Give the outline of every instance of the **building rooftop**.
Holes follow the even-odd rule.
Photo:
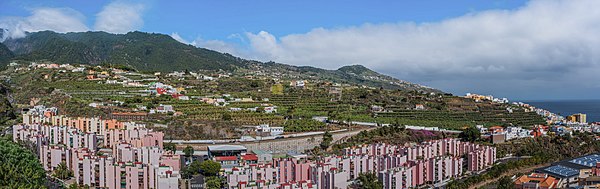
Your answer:
[[[235,156],[219,156],[215,157],[215,160],[218,161],[236,161],[237,159],[237,157]]]
[[[208,150],[211,151],[240,151],[247,150],[247,148],[243,146],[239,145],[214,145],[212,146],[208,146]]]
[[[257,155],[270,154],[272,153],[262,150],[252,150],[253,153]]]
[[[115,115],[130,116],[145,116],[148,114],[144,112],[114,112],[110,114]]]
[[[245,154],[247,155],[243,155],[241,156],[243,160],[252,161],[257,161],[258,159],[257,155],[253,154]]]
[[[554,177],[545,175],[546,174],[534,174],[536,173],[529,175],[524,175],[518,178],[515,182],[516,185],[521,185],[525,183],[532,183],[530,182],[537,183],[540,187],[549,188],[553,187],[555,186],[557,181]]]
[[[546,168],[542,170],[551,174],[565,178],[574,176],[579,174],[579,171],[576,169],[568,167],[561,165],[555,165]]]
[[[591,154],[593,155],[589,155],[573,159],[568,162],[588,167],[592,167],[596,166],[596,162],[600,162],[600,155],[596,154]]]
[[[214,145],[212,146],[208,146],[208,151],[229,151],[242,150],[246,150],[247,148],[243,146],[239,145]]]
[[[488,128],[492,130],[497,129],[504,129],[504,127],[500,126],[493,126],[491,127]]]

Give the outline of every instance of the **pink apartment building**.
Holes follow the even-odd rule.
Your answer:
[[[165,166],[172,167],[174,171],[180,171],[181,169],[181,164],[182,160],[180,155],[177,155],[170,152],[166,152],[161,156],[159,161],[161,166]]]
[[[124,143],[123,142],[131,144],[135,147],[152,146],[157,146],[161,148],[163,147],[163,142],[164,134],[160,132],[153,132],[150,130],[144,128],[140,129],[135,128],[130,130],[113,129],[108,131],[104,133],[104,145],[110,148],[114,148],[114,144]]]
[[[416,184],[412,182],[413,175],[412,175],[414,167],[396,167],[398,168],[389,169],[385,171],[380,172],[378,175],[379,179],[384,183],[386,183],[384,187],[384,189],[408,188],[410,188],[416,187]]]
[[[68,168],[73,171],[76,182],[81,185],[88,185],[93,187],[142,189],[151,188],[179,188],[180,156],[171,153],[167,153],[162,150],[163,144],[163,133],[153,131],[140,127],[141,125],[133,123],[124,123],[96,118],[80,118],[72,119],[67,117],[50,114],[43,115],[25,114],[29,117],[23,119],[24,124],[13,126],[13,141],[30,141],[37,145],[39,158],[45,170],[52,171],[62,162],[66,163]],[[110,147],[109,154],[101,155],[97,154],[98,149],[96,145],[98,141],[97,136],[100,132],[104,137],[104,146]],[[52,126],[56,124],[61,126]]]
[[[84,133],[74,128],[67,127],[63,126],[58,127],[35,124],[36,125],[17,125],[13,126],[13,141],[22,140],[28,140],[34,143],[40,141],[40,144],[57,145],[63,145],[69,148],[89,148],[94,150],[97,149],[97,139],[95,134],[89,133]]]
[[[117,188],[177,188],[179,173],[173,168],[160,163],[154,162],[156,160],[150,160],[146,162],[138,161],[134,158],[140,158],[145,156],[149,153],[155,153],[148,149],[139,151],[141,155],[129,156],[129,161],[121,161],[109,156],[97,156],[88,150],[85,149],[73,151],[71,164],[76,182],[82,185],[87,185],[96,187]],[[157,158],[151,158],[158,160],[161,155],[158,155]]]
[[[479,146],[467,154],[467,158],[468,168],[469,171],[480,171],[492,165],[493,165],[496,160],[496,150],[494,147],[486,146]]]
[[[294,181],[304,181],[309,180],[310,163],[305,161],[306,160],[291,158],[283,158],[276,161],[273,161],[274,165],[278,168],[278,174],[279,176],[278,183],[288,183]]]
[[[291,158],[273,159],[274,169],[271,164],[245,165],[233,168],[231,172],[226,172],[229,188],[254,188],[258,185],[268,188],[274,188],[286,186],[297,187],[299,183],[306,183],[313,187],[321,189],[345,188],[362,173],[377,173],[378,177],[384,184],[384,188],[408,188],[421,186],[427,184],[435,184],[463,175],[464,160],[461,156],[466,155],[468,159],[468,171],[475,171],[482,170],[492,165],[495,161],[495,148],[466,142],[462,142],[457,139],[444,139],[424,142],[420,144],[403,146],[380,144],[361,145],[343,150],[345,156],[334,156],[322,157],[313,162]],[[265,175],[267,171],[269,179],[253,175]],[[262,168],[257,169],[252,167]]]
[[[114,119],[103,119],[99,117],[88,118],[80,117],[70,117],[63,115],[58,115],[51,113],[40,114],[36,113],[27,112],[22,115],[23,119],[22,123],[26,125],[40,124],[54,126],[64,126],[76,128],[84,132],[89,133],[93,133],[97,134],[102,135],[107,131],[115,129],[131,130],[137,128],[143,128],[146,126],[143,124],[137,124],[134,122],[121,122]]]
[[[39,152],[40,164],[41,162],[43,168],[47,171],[54,171],[57,166],[62,162],[67,162],[70,158],[71,154],[70,153],[70,149],[69,149],[64,146],[60,146],[54,145],[50,146],[46,145],[43,145],[39,147]]]

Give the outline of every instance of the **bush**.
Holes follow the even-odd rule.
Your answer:
[[[45,188],[46,176],[45,172],[38,160],[38,158],[30,151],[22,147],[6,138],[0,138],[0,186],[11,188]]]

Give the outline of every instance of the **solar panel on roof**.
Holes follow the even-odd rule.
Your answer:
[[[545,169],[544,170],[551,173],[564,177],[570,177],[578,174],[579,172],[575,169],[559,165],[554,165],[556,166],[552,166]]]
[[[585,156],[574,159],[569,161],[569,162],[580,165],[584,166],[591,167],[595,166],[597,162],[600,162],[600,155],[596,154],[592,154],[592,155]]]

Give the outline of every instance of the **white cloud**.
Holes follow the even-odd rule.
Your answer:
[[[247,54],[246,52],[242,51],[241,51],[239,47],[230,43],[218,40],[205,40],[199,39],[194,41],[194,45],[198,47],[200,47],[215,50],[221,52],[232,54]]]
[[[544,85],[535,89],[551,89],[555,91],[561,89],[555,85],[567,84],[588,77],[577,73],[588,70],[600,71],[599,59],[600,39],[597,35],[600,31],[600,11],[595,11],[600,5],[598,0],[535,0],[516,10],[492,10],[473,13],[439,22],[425,23],[401,23],[367,24],[353,27],[335,28],[317,28],[307,33],[286,35],[281,37],[276,37],[265,31],[246,34],[252,54],[247,58],[258,58],[265,61],[271,60],[298,65],[308,65],[332,69],[351,64],[361,64],[379,71],[411,81],[419,82],[449,90],[453,88],[465,88],[454,92],[464,92],[470,90],[495,91],[502,94],[507,94],[511,91]],[[582,83],[578,89],[589,89],[598,86]],[[502,82],[513,82],[517,83],[506,84]]]
[[[219,40],[205,40],[200,37],[198,37],[194,40],[193,41],[189,41],[180,36],[177,32],[173,32],[170,36],[174,39],[182,43],[191,45],[202,48],[205,48],[225,53],[234,54],[239,56],[248,57],[248,52],[245,50],[231,43],[229,43]]]
[[[142,18],[142,14],[144,10],[144,5],[142,4],[128,3],[117,1],[109,4],[104,7],[103,10],[96,15],[96,22],[94,26],[94,30],[105,31],[111,33],[126,33],[130,31],[139,30],[143,26],[144,22]]]
[[[174,39],[182,43],[186,44],[190,44],[191,43],[187,41],[180,36],[177,32],[173,32],[170,36]]]
[[[50,30],[61,33],[68,32],[80,32],[89,30],[87,26],[84,23],[85,18],[81,13],[69,8],[36,8],[31,10],[31,15],[26,17],[6,17],[0,18],[0,28],[7,29],[8,33],[4,38],[8,37],[15,38],[24,37],[26,32],[33,32],[46,30]]]

